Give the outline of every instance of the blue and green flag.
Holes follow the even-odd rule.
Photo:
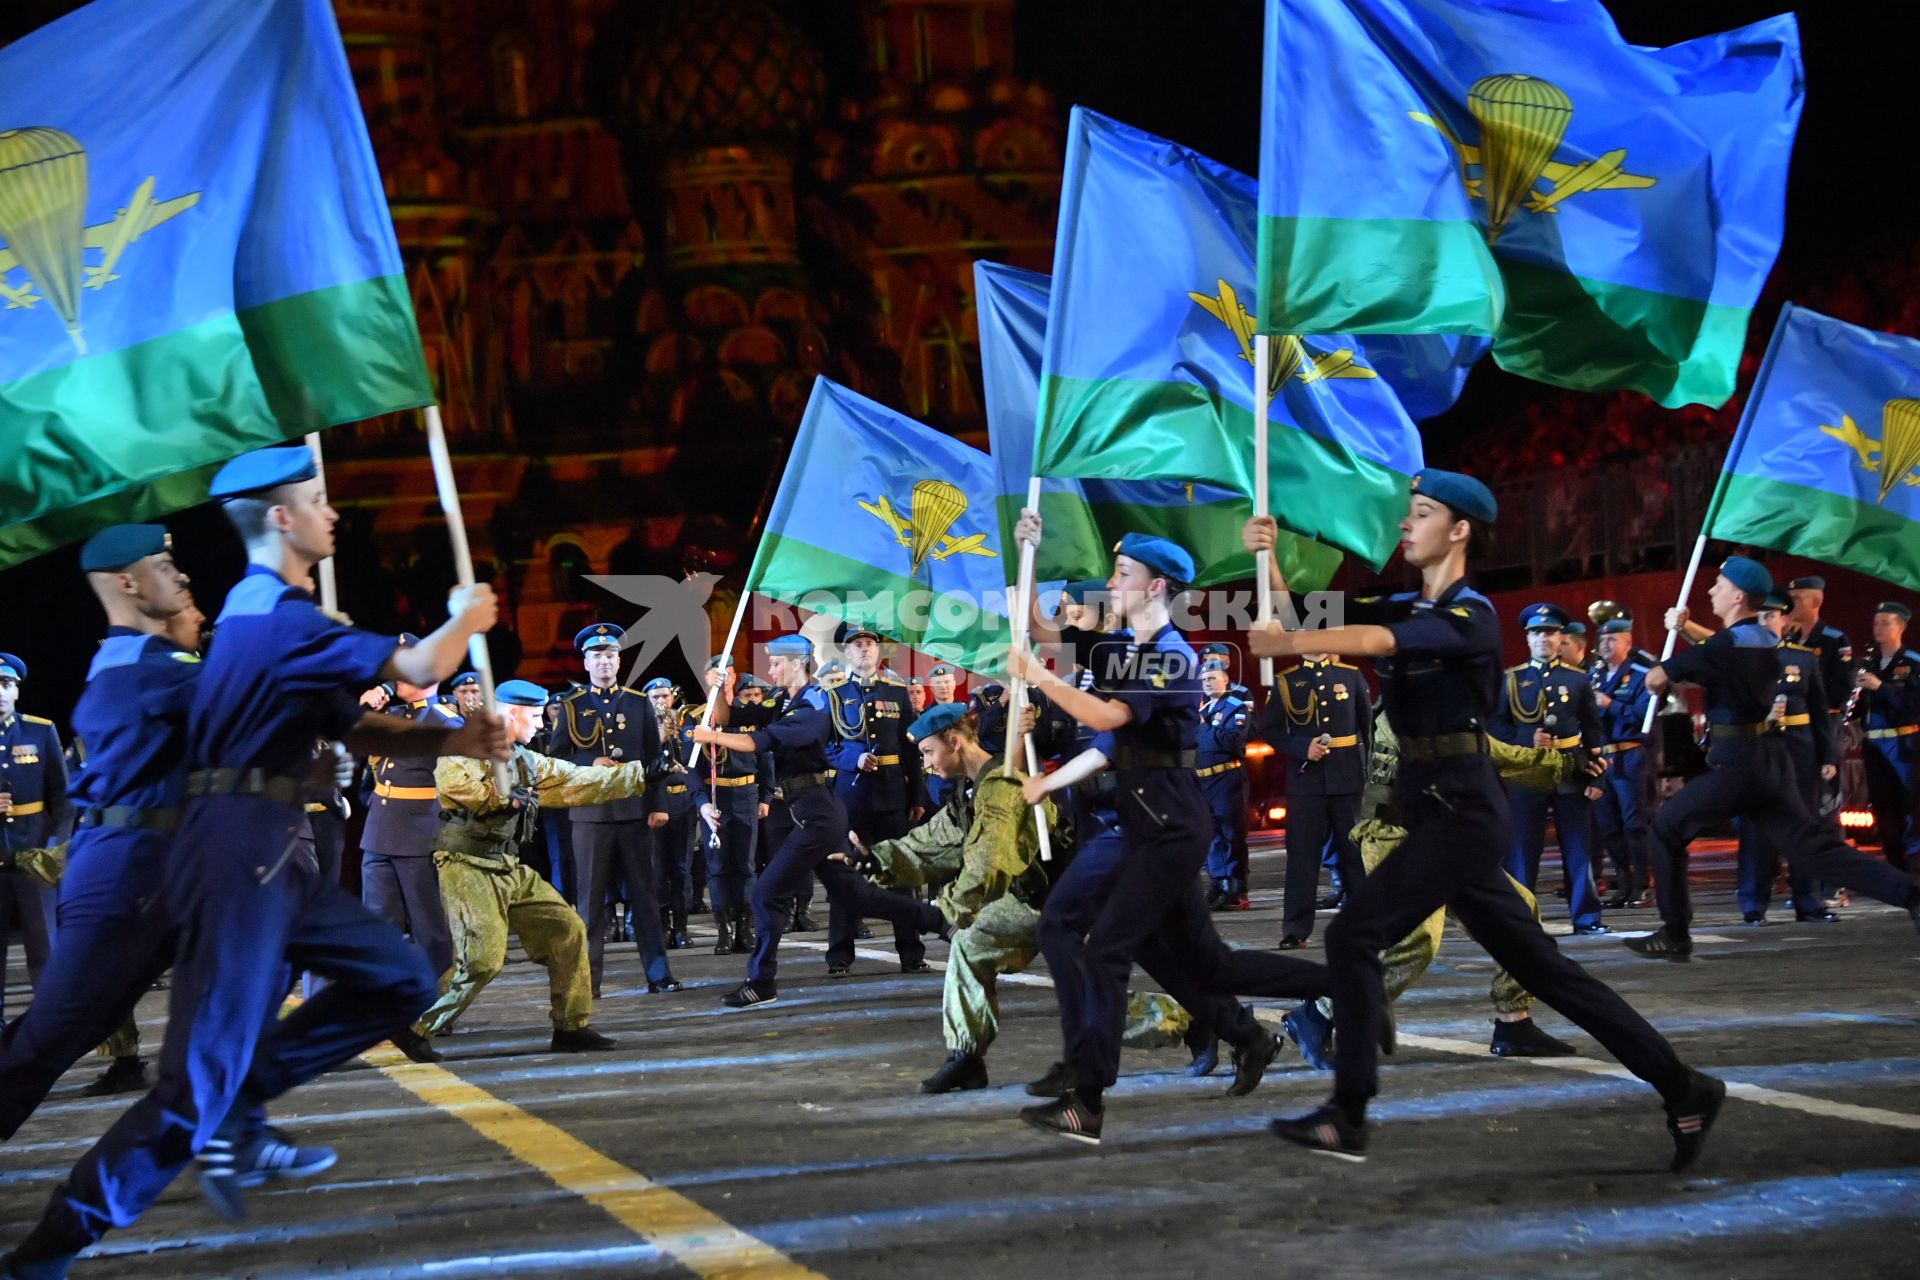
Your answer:
[[[1723,403],[1731,394],[1751,310],[1781,245],[1788,163],[1804,95],[1797,23],[1791,14],[1662,49],[1628,45],[1598,0],[1268,0],[1260,173],[1259,313],[1261,330],[1492,334],[1495,361],[1512,373],[1577,390],[1635,389],[1667,405]]]
[[[872,628],[933,657],[982,673],[1002,667],[1009,637],[1002,537],[995,516],[996,479],[988,455],[820,376],[815,383],[746,582],[747,590]]]
[[[118,520],[146,518],[205,500],[207,471],[229,457],[322,427],[432,402],[433,396],[384,193],[329,0],[97,0],[0,50],[0,355],[0,566],[17,562]]]
[[[1856,570],[1920,591],[1920,340],[1868,330],[1789,304],[1783,311],[1720,480],[1707,533],[1720,539],[1767,547]]]
[[[1043,476],[1040,507],[1046,530],[1036,558],[1036,581],[1105,578],[1111,570],[1112,548],[1126,532],[1137,531],[1167,538],[1187,549],[1201,568],[1193,585],[1203,587],[1253,576],[1253,557],[1242,549],[1241,529],[1251,512],[1250,498],[1220,486],[1172,481],[1078,480]],[[1001,543],[1012,546],[1014,524],[1028,496],[1050,283],[1044,274],[992,263],[975,262],[975,293],[990,451],[999,481]],[[1284,531],[1275,554],[1290,586],[1298,590],[1321,590],[1331,579],[1343,558],[1339,551]],[[1005,569],[1011,579],[1018,561],[1010,557]]]
[[[1076,107],[1070,121],[1037,419],[1035,473],[1047,477],[1205,482],[1248,496],[1253,490],[1255,333],[1251,313],[1257,196],[1253,180],[1176,144]],[[1479,348],[1474,341],[1443,336],[1356,338],[1331,335],[1273,339],[1269,490],[1272,512],[1284,527],[1382,566],[1396,544],[1410,476],[1422,466],[1421,438],[1405,403],[1410,398],[1435,411],[1453,401]]]

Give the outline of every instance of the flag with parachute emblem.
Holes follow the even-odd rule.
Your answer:
[[[329,0],[95,0],[0,50],[0,422],[0,568],[122,520],[149,518],[205,500],[209,472],[227,458],[326,426],[433,403],[433,394],[381,182]]]

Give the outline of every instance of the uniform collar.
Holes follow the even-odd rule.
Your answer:
[[[12,727],[16,719],[16,713],[10,713],[5,716],[0,718],[0,730],[8,729]]]
[[[1544,672],[1550,670],[1558,659],[1552,657],[1542,658],[1529,657],[1528,665]]]
[[[1303,658],[1301,664],[1305,668],[1311,670],[1317,670],[1325,667],[1331,665],[1331,659],[1325,658],[1316,660]]]

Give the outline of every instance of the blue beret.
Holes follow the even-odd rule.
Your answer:
[[[1571,620],[1564,626],[1563,631],[1567,634],[1583,637],[1587,637],[1588,629],[1586,624],[1577,620]]]
[[[85,572],[116,571],[148,556],[160,553],[170,548],[170,536],[163,526],[150,524],[124,524],[112,526],[97,533],[83,544],[80,555],[81,568]]]
[[[17,681],[23,681],[27,676],[27,666],[22,660],[13,654],[0,652],[0,679],[11,679]]]
[[[1764,594],[1759,604],[1760,609],[1784,612],[1789,610],[1793,607],[1791,600],[1785,589],[1775,586]]]
[[[1211,642],[1201,647],[1199,653],[1203,656],[1212,656],[1231,657],[1234,651],[1232,646],[1223,642]]]
[[[1788,591],[1801,590],[1814,590],[1823,591],[1827,588],[1825,578],[1819,575],[1805,575],[1791,580],[1787,585]]]
[[[452,677],[449,683],[449,689],[458,689],[468,685],[478,685],[479,679],[477,672],[471,671],[464,671]]]
[[[713,670],[722,666],[731,667],[735,665],[731,654],[719,654],[711,656],[706,666],[706,670]]]
[[[1491,523],[1497,519],[1497,503],[1490,489],[1478,479],[1461,473],[1427,467],[1416,474],[1411,483],[1411,491],[1443,503],[1457,515]]]
[[[779,637],[766,643],[766,653],[770,656],[795,657],[812,657],[813,649],[811,642],[803,635],[795,633]]]
[[[958,702],[932,705],[910,726],[909,735],[916,742],[923,741],[932,736],[947,731],[962,721],[967,713],[967,708]]]
[[[213,477],[209,497],[223,498],[243,495],[315,478],[317,473],[313,453],[303,444],[270,447],[243,454],[227,462]]]
[[[618,649],[625,630],[615,624],[600,622],[581,629],[576,635],[574,641],[577,649],[583,654],[598,649]]]
[[[1770,573],[1758,562],[1742,556],[1729,556],[1720,567],[1720,573],[1739,589],[1748,595],[1756,598],[1764,595],[1773,588],[1773,583]]]
[[[663,677],[659,677],[645,683],[641,690],[643,694],[650,694],[657,690],[671,690],[675,687],[669,679]]]
[[[527,680],[512,679],[497,685],[495,692],[496,703],[503,705],[531,707],[542,707],[548,702],[548,693],[540,686]],[[473,673],[465,673],[469,677],[477,679]]]
[[[844,645],[859,637],[868,637],[877,641],[881,639],[879,633],[864,623],[842,621],[836,629],[835,645]]]
[[[1201,660],[1199,669],[1202,673],[1218,671],[1223,673],[1229,671],[1230,667],[1229,659],[1220,655],[1208,655]]]
[[[1062,595],[1066,600],[1079,605],[1086,605],[1090,599],[1106,592],[1106,582],[1098,580],[1077,580],[1067,582],[1062,589]]]
[[[1567,613],[1556,605],[1549,603],[1537,603],[1525,607],[1518,617],[1523,628],[1529,630],[1541,629],[1558,630],[1565,630],[1569,621]]]
[[[743,689],[750,688],[759,689],[763,691],[769,690],[772,686],[768,682],[751,671],[741,676],[740,685]]]
[[[1874,609],[1874,613],[1887,613],[1898,618],[1903,622],[1911,621],[1912,611],[1910,607],[1897,601],[1884,601],[1877,604]]]
[[[929,673],[929,677],[942,676],[957,676],[957,669],[948,663],[939,663],[934,666]]]
[[[1116,554],[1123,555],[1141,564],[1157,575],[1175,580],[1183,584],[1190,584],[1195,574],[1194,562],[1188,552],[1171,541],[1135,532],[1125,534],[1115,548]]]
[[[1630,634],[1633,628],[1632,620],[1627,617],[1617,617],[1609,620],[1601,626],[1600,631],[1601,635],[1618,634]]]

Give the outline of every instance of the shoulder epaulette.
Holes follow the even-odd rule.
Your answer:
[[[907,680],[892,672],[881,672],[876,678],[876,682],[903,688],[909,687]]]
[[[618,692],[630,693],[640,697],[647,697],[642,691],[626,686],[616,686]]]
[[[43,725],[51,727],[53,723],[50,719],[24,714],[19,717],[23,722],[33,724]]]
[[[431,709],[438,712],[448,719],[462,719],[456,708],[447,703],[437,701],[431,704]]]
[[[1509,667],[1505,669],[1505,674],[1513,674],[1526,668],[1531,664],[1528,662],[1523,662]]]
[[[1354,671],[1358,671],[1359,669],[1356,664],[1346,663],[1335,660],[1330,662],[1330,666],[1342,669]]]
[[[836,691],[846,684],[849,678],[844,672],[827,677],[819,682],[817,687],[829,691]]]
[[[578,686],[559,696],[559,701],[562,703],[573,701],[583,695],[586,691],[586,686]]]
[[[1806,645],[1795,642],[1789,642],[1783,641],[1781,647],[1785,649],[1806,653],[1817,653],[1817,651]]]
[[[1275,673],[1276,680],[1289,674],[1298,671],[1302,669],[1302,663],[1297,661],[1287,666],[1279,669]]]

